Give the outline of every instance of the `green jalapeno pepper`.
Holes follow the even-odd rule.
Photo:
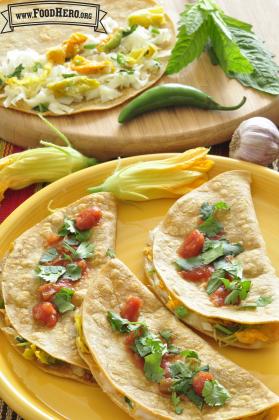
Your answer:
[[[118,119],[119,123],[124,123],[146,112],[172,106],[188,106],[211,110],[222,110],[226,111],[239,109],[246,101],[246,97],[243,97],[240,103],[234,106],[223,106],[214,101],[212,97],[200,90],[190,86],[178,84],[166,84],[157,86],[148,90],[130,102],[121,112]]]

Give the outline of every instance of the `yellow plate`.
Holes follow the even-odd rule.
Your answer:
[[[1,345],[0,350],[0,395],[16,411],[26,419],[35,420],[54,418],[58,419],[65,418],[83,420],[108,420],[114,418],[118,420],[126,420],[130,418],[110,401],[97,386],[89,386],[78,384],[73,381],[57,378],[42,372],[15,352],[0,334]],[[51,201],[51,209],[65,206],[86,194],[87,187],[97,185],[114,171],[116,162],[109,162],[76,173],[54,183],[37,193],[20,206],[0,227],[0,258],[5,254],[11,242],[24,231],[48,215],[47,207]],[[210,178],[227,170],[240,169],[249,170],[253,176],[252,192],[258,218],[267,246],[268,253],[275,267],[279,268],[279,249],[278,245],[279,231],[279,174],[262,167],[219,157],[213,157],[216,164],[210,174]],[[166,213],[173,200],[157,200],[144,203],[119,203],[117,242],[117,254],[132,270],[140,279],[144,279],[142,251],[147,239],[148,231],[154,227]],[[270,349],[254,351],[226,348],[218,349],[221,353],[248,370],[260,379],[271,389],[279,394],[279,343]],[[166,157],[170,155],[150,155],[148,156],[124,159],[122,164],[130,164],[138,161]],[[268,415],[268,420],[279,418],[278,412]]]

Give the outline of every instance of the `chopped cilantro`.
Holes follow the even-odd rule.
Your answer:
[[[251,285],[251,281],[249,280],[242,280],[238,279],[227,283],[223,281],[225,284],[226,289],[231,290],[232,290],[230,294],[225,298],[225,304],[230,305],[234,305],[239,303],[239,300],[245,300],[250,290]]]
[[[124,400],[126,404],[127,402],[127,404],[131,410],[132,409],[134,408],[134,404],[133,401],[132,401],[126,396],[124,396]]]
[[[66,270],[63,277],[68,280],[75,281],[79,280],[80,279],[82,275],[82,271],[80,267],[76,264],[75,263],[71,263],[66,266]]]
[[[88,242],[81,242],[76,251],[77,257],[80,259],[85,259],[89,258],[93,256],[94,246],[94,245]]]
[[[59,254],[56,248],[48,248],[44,254],[41,257],[39,262],[42,263],[50,262],[54,260],[58,257]]]
[[[187,350],[184,350],[180,353],[183,357],[188,358],[193,358],[199,360],[199,357],[197,352],[193,350],[185,349]]]
[[[229,336],[234,334],[236,332],[240,330],[241,326],[237,326],[237,325],[233,327],[226,327],[221,324],[215,324],[214,327],[214,329],[220,332],[225,335]]]
[[[210,249],[202,253],[202,260],[204,265],[207,265],[211,263],[220,257],[224,255],[224,249],[222,243],[218,241],[216,241],[217,243]]]
[[[108,248],[106,253],[106,257],[107,256],[110,258],[115,258],[116,255],[114,250],[110,248]]]
[[[162,354],[163,353],[160,352],[156,353],[152,353],[144,357],[144,362],[145,360],[144,367],[144,371],[145,375],[150,381],[158,383],[161,381],[164,375],[164,371],[161,367],[162,358]]]
[[[134,322],[136,323],[131,322],[126,319],[123,318],[119,315],[114,312],[109,311],[107,314],[107,319],[110,324],[113,331],[117,331],[121,333],[126,333],[137,330],[142,327],[144,327],[144,323]]]
[[[175,362],[170,365],[170,369],[171,377],[175,379],[180,378],[178,379],[185,378],[192,378],[193,374],[193,370],[189,367],[182,361],[179,361]]]
[[[200,209],[200,213],[202,220],[205,220],[212,216],[219,210],[229,210],[229,206],[224,202],[221,201],[214,204],[210,204],[207,202],[203,203]]]
[[[188,271],[193,269],[199,267],[204,264],[203,263],[202,256],[196,256],[198,257],[194,257],[186,259],[180,258],[176,259],[175,263],[180,269]]]
[[[33,107],[33,111],[34,110],[41,113],[48,111],[49,107],[49,103],[41,103],[37,105],[38,106]]]
[[[72,304],[71,301],[74,292],[72,289],[68,288],[61,288],[59,292],[56,293],[53,302],[56,306],[59,312],[60,313],[64,314],[66,312],[71,311],[75,309],[75,305]]]
[[[212,237],[216,235],[222,231],[223,227],[221,223],[212,216],[211,216],[205,220],[201,225],[199,225],[198,229],[203,233],[209,237]]]
[[[223,279],[225,275],[225,271],[221,269],[216,269],[211,276],[210,280],[208,281],[207,288],[207,293],[210,295],[216,291],[223,283],[222,282],[222,277]]]
[[[161,332],[160,330],[160,335],[168,344],[170,343],[173,336],[173,334],[171,330],[162,330]]]
[[[11,73],[6,77],[10,78],[15,77],[20,78],[21,74],[24,69],[24,66],[21,64],[19,64],[12,73]]]
[[[62,77],[65,79],[75,77],[78,75],[74,73],[65,73],[61,75],[63,76]]]
[[[214,407],[219,406],[223,406],[225,403],[230,397],[230,395],[228,391],[216,380],[212,380],[210,381],[206,381],[203,388],[202,392],[202,396],[203,396],[205,401],[209,406]]]
[[[203,398],[196,394],[194,390],[191,387],[189,390],[185,392],[185,394],[188,398],[191,401],[201,410],[203,408],[204,402]]]
[[[37,275],[40,279],[45,281],[47,282],[56,283],[61,276],[66,272],[66,268],[62,266],[48,266],[38,265],[38,266],[35,271]]]
[[[257,299],[256,303],[258,307],[263,307],[268,305],[272,303],[272,297],[270,296],[261,296]]]
[[[69,233],[74,234],[76,233],[76,229],[74,220],[68,219],[70,218],[65,217],[64,222],[62,226],[58,232],[58,235],[61,236],[65,236]]]
[[[135,343],[134,344],[136,352],[142,357],[144,357],[152,353],[159,353],[162,355],[166,353],[167,353],[167,345],[162,342],[158,336],[157,338],[154,334],[150,333],[147,333],[143,336],[139,337],[135,339]]]
[[[214,265],[215,270],[223,270],[227,273],[234,277],[236,277],[241,278],[242,276],[243,269],[241,264],[237,261],[233,261],[231,262],[226,260],[226,259],[222,259],[215,262]]]
[[[175,411],[175,413],[179,415],[182,414],[183,410],[179,405],[181,402],[181,398],[177,396],[176,392],[173,391],[171,395],[171,402],[174,407]]]
[[[176,346],[172,345],[174,344],[169,344],[168,347],[168,353],[173,354],[177,354],[177,355],[181,353],[181,349]]]
[[[188,315],[188,311],[184,306],[180,306],[175,309],[175,314],[178,318],[182,319],[186,317]]]

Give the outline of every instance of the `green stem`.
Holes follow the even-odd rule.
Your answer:
[[[45,118],[42,114],[38,114],[38,117],[43,121],[44,121],[47,126],[58,135],[58,136],[68,147],[72,147],[71,143],[70,142],[66,136],[58,129]]]

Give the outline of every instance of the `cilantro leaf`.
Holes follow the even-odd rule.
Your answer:
[[[121,333],[126,333],[137,330],[142,327],[144,327],[144,323],[133,323],[121,317],[121,316],[114,312],[109,311],[107,314],[107,319],[110,324],[113,331],[117,331]]]
[[[80,267],[76,264],[75,263],[71,263],[66,266],[66,270],[63,277],[68,280],[75,281],[79,280],[82,276],[82,271]]]
[[[8,74],[8,76],[6,77],[10,78],[15,77],[20,78],[21,74],[24,69],[24,66],[21,64],[19,64],[12,73]]]
[[[201,266],[202,264],[203,266],[203,261],[201,256],[197,256],[199,257],[195,257],[186,259],[180,258],[176,259],[175,263],[180,269],[188,271]]]
[[[181,349],[176,346],[172,345],[174,344],[169,344],[168,347],[168,353],[173,354],[178,354],[176,355],[180,354],[181,350]]]
[[[222,245],[221,241],[216,241],[216,244],[210,249],[202,253],[201,257],[204,265],[207,265],[211,263],[220,257],[224,255],[224,251],[223,244]]]
[[[107,256],[110,258],[115,258],[116,255],[114,250],[110,248],[108,248],[106,253],[106,257]]]
[[[76,250],[77,258],[81,259],[85,259],[89,258],[93,256],[94,246],[94,245],[88,242],[81,242],[77,249]]]
[[[205,220],[201,225],[199,225],[198,229],[203,233],[209,237],[212,237],[216,235],[222,231],[223,227],[221,223],[212,216],[211,216]]]
[[[56,283],[61,276],[66,272],[66,268],[62,266],[48,266],[38,265],[38,266],[35,271],[37,275],[40,279],[45,281],[47,282]]]
[[[185,349],[187,350],[184,350],[179,354],[186,358],[193,358],[199,360],[199,357],[197,352],[193,350]]]
[[[162,354],[160,353],[153,353],[144,357],[144,362],[145,360],[144,367],[144,371],[145,375],[150,381],[158,383],[161,381],[164,375],[164,371],[161,367],[162,358]]]
[[[201,219],[204,220],[208,219],[211,215],[212,217],[216,211],[221,210],[229,210],[229,206],[224,202],[221,201],[214,204],[210,204],[207,202],[203,203],[200,209],[200,211]]]
[[[233,40],[238,46],[243,55],[245,55],[253,67],[253,71],[247,75],[238,70],[234,71],[226,71],[228,76],[236,79],[245,86],[248,86],[261,91],[274,95],[279,95],[279,80],[278,75],[279,67],[273,59],[273,55],[267,50],[264,44],[254,33],[251,26],[245,23],[231,17],[225,15],[223,18],[232,35]]]
[[[82,231],[79,231],[77,228],[76,231],[75,235],[76,239],[80,242],[84,242],[88,241],[91,236],[91,229],[86,230]]]
[[[209,381],[206,381],[203,388],[202,393],[202,395],[205,401],[208,405],[212,407],[219,406],[223,406],[225,403],[230,397],[230,395],[226,388],[221,385],[217,380],[213,380]]]
[[[272,297],[270,296],[261,296],[257,299],[256,304],[259,307],[263,307],[268,305],[272,303]]]
[[[171,397],[171,402],[175,409],[175,413],[179,415],[182,414],[183,410],[179,405],[181,402],[180,396],[179,398],[176,393],[177,392],[172,392]]]
[[[43,68],[43,66],[40,62],[36,62],[33,67],[32,70],[33,72],[37,72],[40,68]]]
[[[69,233],[74,234],[76,233],[76,229],[74,220],[68,219],[70,218],[65,217],[64,222],[61,228],[59,229],[58,234],[60,236],[65,236]]]
[[[168,344],[170,343],[173,336],[173,334],[171,330],[162,330],[161,332],[160,330],[160,335]]]
[[[160,339],[151,333],[147,333],[145,336],[136,338],[134,345],[135,347],[136,352],[142,357],[144,357],[152,353],[159,353],[162,355],[166,353],[167,351],[167,345],[163,343]]]
[[[216,269],[211,276],[210,280],[208,281],[207,288],[207,294],[210,295],[216,291],[223,283],[222,284],[222,279],[225,275],[225,271],[221,269]]]
[[[177,361],[177,362],[170,364],[170,369],[171,377],[174,378],[192,378],[193,374],[193,370],[188,367],[185,363],[181,361]]]
[[[188,314],[188,309],[187,311],[186,307],[182,306],[178,306],[177,308],[176,306],[175,312],[174,310],[176,316],[180,319],[181,319],[185,318]]]
[[[74,292],[72,289],[68,288],[61,288],[59,292],[56,293],[53,302],[56,306],[59,312],[60,313],[64,314],[66,312],[71,311],[75,309],[75,305],[72,304],[71,301]]]
[[[222,259],[215,262],[214,261],[214,266],[215,270],[223,270],[227,273],[231,275],[233,277],[242,278],[243,268],[240,262],[236,261],[232,261],[232,262],[226,260],[226,259]],[[225,277],[224,274],[223,277]]]
[[[48,248],[44,254],[41,257],[39,262],[42,263],[50,262],[54,260],[58,257],[59,253],[58,253],[57,249],[52,247],[53,248]]]
[[[199,4],[187,4],[184,11],[180,15],[179,29],[178,30],[177,41],[171,53],[171,56],[166,71],[167,74],[173,74],[178,72],[201,55],[206,45],[208,37],[208,31],[207,20],[206,22],[208,11],[202,10]]]
[[[201,410],[203,407],[204,403],[203,398],[196,394],[194,390],[190,388],[189,390],[185,392],[185,394],[188,398],[191,401]]]

